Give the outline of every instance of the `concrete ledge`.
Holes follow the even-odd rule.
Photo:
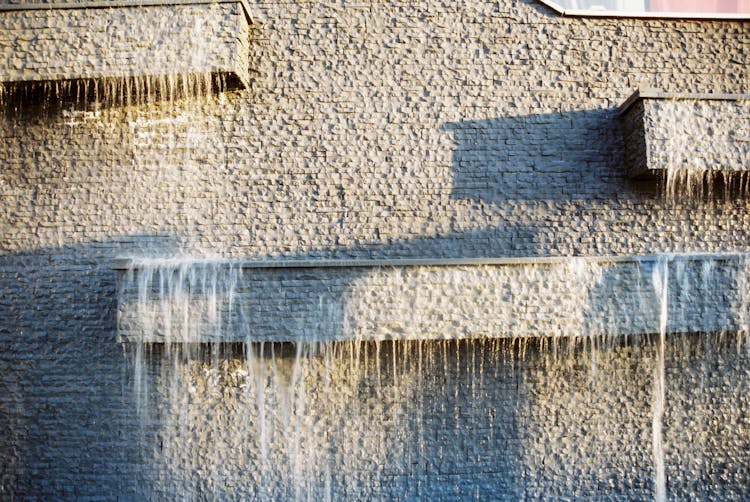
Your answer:
[[[93,2],[50,5],[5,5],[0,12],[0,81],[10,90],[49,86],[50,82],[72,85],[93,80],[105,83],[119,79],[143,79],[138,85],[121,85],[117,90],[165,86],[169,78],[202,78],[212,74],[215,81],[227,82],[232,87],[247,87],[247,58],[250,17],[245,3],[240,0],[214,2],[177,0],[170,2]]]
[[[417,267],[421,266],[442,267],[467,266],[512,266],[564,264],[576,261],[587,263],[637,263],[656,262],[661,260],[674,261],[702,261],[709,260],[720,261],[737,260],[743,257],[743,253],[693,253],[687,254],[617,255],[587,256],[581,257],[555,256],[531,257],[494,257],[472,258],[432,258],[358,259],[260,260],[249,261],[213,260],[196,258],[152,259],[119,258],[112,261],[110,268],[117,271],[136,270],[147,264],[172,264],[176,265],[186,263],[197,265],[219,264],[239,269],[290,268],[368,268],[391,267]]]
[[[220,262],[180,260],[151,260],[121,270],[118,304],[118,335],[120,341],[158,343],[265,342],[502,338],[553,336],[570,337],[609,335],[632,336],[658,332],[660,320],[660,282],[664,276],[669,290],[669,331],[675,333],[744,330],[750,322],[748,310],[748,271],[744,254],[698,255],[472,260],[410,260],[259,262]]]
[[[666,171],[721,172],[744,172],[750,170],[750,94],[667,93],[655,90],[647,89],[637,91],[620,107],[619,116],[623,126],[626,161],[629,177],[633,179],[651,179]]]
[[[684,93],[666,92],[655,89],[644,88],[636,90],[619,108],[618,115],[622,116],[638,101],[644,99],[658,99],[681,100],[710,100],[725,101],[750,100],[750,94],[714,93]]]

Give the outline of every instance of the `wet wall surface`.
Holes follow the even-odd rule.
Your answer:
[[[748,92],[747,22],[561,18],[535,1],[509,2],[253,3],[248,63],[252,84],[245,91],[150,101],[51,99],[5,99],[0,120],[0,298],[0,396],[2,491],[18,498],[141,497],[246,498],[261,494],[441,499],[542,496],[642,499],[654,494],[653,409],[654,359],[648,349],[605,348],[596,372],[583,354],[548,363],[550,346],[529,357],[487,358],[481,381],[469,354],[484,342],[457,349],[424,342],[422,357],[412,356],[408,344],[381,344],[382,358],[395,347],[402,369],[377,383],[348,370],[352,358],[331,355],[331,382],[311,376],[300,404],[266,417],[278,425],[274,454],[262,455],[257,389],[278,389],[281,383],[249,384],[242,374],[263,375],[240,356],[223,355],[220,363],[176,359],[176,380],[160,369],[167,356],[136,371],[135,356],[117,342],[117,275],[109,266],[117,257],[192,255],[235,259],[536,256],[747,251],[748,205],[744,199],[664,201],[656,185],[627,182],[617,108],[639,85],[677,92]],[[666,349],[663,444],[667,494],[675,498],[747,499],[747,355],[732,335],[722,340],[700,336],[685,347],[675,338]],[[152,415],[138,414],[144,391],[155,408]],[[150,371],[156,380],[145,392],[135,381]],[[306,366],[298,375],[318,375]]]

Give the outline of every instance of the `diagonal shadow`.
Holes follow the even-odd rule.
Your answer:
[[[582,110],[446,123],[443,128],[453,134],[455,145],[453,156],[453,197],[460,199],[480,200],[496,203],[514,201],[585,200],[611,198],[621,191],[626,178],[622,166],[622,138],[614,107],[609,109]]]

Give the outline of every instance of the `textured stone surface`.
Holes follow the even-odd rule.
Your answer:
[[[681,97],[675,94],[675,97],[643,97],[623,114],[623,127],[629,176],[635,178],[648,176],[660,171],[675,170],[743,172],[750,169],[750,95],[740,99],[714,99]]]
[[[299,358],[293,347],[247,361],[242,353],[216,367],[209,356],[180,358],[164,367],[154,366],[149,386],[152,399],[145,419],[155,447],[150,455],[162,482],[154,485],[157,496],[213,494],[229,498],[289,499],[326,496],[374,499],[509,499],[573,497],[615,500],[645,500],[653,498],[651,436],[652,385],[658,359],[654,344],[644,342],[625,347],[605,343],[596,348],[560,345],[555,356],[532,340],[526,345],[487,340],[341,344],[323,347],[319,356]],[[670,498],[743,499],[747,492],[747,403],[747,354],[736,352],[731,338],[675,338],[667,347],[667,424],[664,432]]]
[[[553,337],[626,336],[660,332],[661,283],[655,277],[665,273],[668,288],[667,331],[673,333],[744,331],[750,330],[750,265],[745,257],[666,257],[614,262],[574,259],[561,263],[455,266],[412,266],[339,268],[239,269],[236,264],[153,260],[144,264],[136,263],[120,277],[118,297],[118,333],[122,340],[134,342],[284,342],[360,340],[423,340],[537,337],[540,333]]]
[[[46,112],[24,102],[23,113],[3,116],[3,219],[8,225],[3,244],[10,251],[131,236],[163,236],[184,253],[241,257],[288,256],[503,256],[643,253],[748,249],[746,201],[731,200],[694,209],[690,203],[665,204],[658,195],[626,181],[621,134],[615,109],[640,85],[672,90],[745,92],[749,80],[746,23],[701,21],[587,20],[560,18],[536,3],[347,5],[341,12],[326,3],[256,4],[251,50],[252,88],[245,92],[164,106],[89,109],[69,102]]]
[[[165,410],[151,422],[137,415],[133,364],[117,341],[117,274],[109,266],[113,258],[183,254],[236,258],[553,256],[708,251],[750,251],[750,207],[745,199],[665,202],[652,187],[627,182],[617,107],[639,86],[678,92],[748,93],[750,31],[746,22],[562,18],[532,0],[495,1],[250,2],[254,21],[249,40],[250,87],[242,92],[129,106],[55,99],[4,103],[0,119],[0,489],[4,498],[168,498],[175,493],[249,498],[268,483],[254,480],[257,450],[237,443],[236,428],[253,425],[232,381],[197,389],[187,408],[160,396],[170,387],[154,385],[144,393]],[[361,407],[351,427],[330,428],[348,439],[335,455],[351,460],[356,475],[337,498],[389,498],[404,495],[427,499],[554,496],[573,498],[645,499],[652,495],[651,418],[653,359],[637,350],[615,351],[591,385],[587,359],[573,357],[559,371],[545,366],[546,348],[538,358],[510,357],[480,383],[464,365],[470,358],[447,354],[450,371],[426,370],[430,383],[413,400],[410,385],[384,387],[390,398],[365,399],[379,387],[337,380],[310,399],[310,442],[335,419],[347,422],[347,407]],[[670,498],[748,499],[748,360],[729,335],[723,343],[700,336],[684,358],[679,338],[668,350],[665,428],[666,469]],[[433,359],[444,360],[441,344],[422,346]],[[382,459],[396,446],[411,452],[397,460]],[[331,468],[331,486],[341,487],[340,470]],[[424,441],[406,433],[424,423]],[[368,405],[397,403],[371,415]],[[174,410],[185,409],[185,421],[172,420]]]
[[[181,86],[179,74],[217,74],[247,82],[248,20],[240,2],[232,3],[151,6],[143,7],[137,5],[102,9],[53,9],[0,12],[0,82],[8,84],[86,80],[93,86],[95,81],[120,77],[148,77],[172,75],[172,80],[166,85]],[[149,85],[148,79],[136,80],[132,87]]]

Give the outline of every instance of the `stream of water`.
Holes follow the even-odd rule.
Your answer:
[[[710,313],[710,303],[695,303],[695,295],[733,278],[740,285],[747,270],[743,257],[683,260],[681,256],[663,256],[634,262],[641,276],[626,287],[638,289],[638,301],[629,306],[650,318],[652,329],[639,335],[603,335],[516,337],[443,340],[369,340],[354,336],[344,340],[320,338],[320,321],[311,316],[317,338],[283,342],[259,342],[243,326],[242,269],[228,261],[138,260],[123,280],[139,299],[131,307],[141,321],[140,334],[161,343],[128,343],[133,362],[133,385],[144,432],[158,448],[149,453],[161,471],[159,489],[191,496],[200,493],[234,493],[242,472],[251,477],[249,493],[258,498],[336,498],[341,493],[381,497],[384,493],[429,496],[431,486],[473,492],[477,500],[488,496],[476,475],[483,472],[489,484],[504,482],[508,492],[522,497],[552,478],[556,468],[585,479],[607,477],[609,457],[622,457],[622,444],[630,444],[633,459],[646,453],[637,438],[646,426],[651,429],[650,465],[634,464],[631,483],[643,478],[641,493],[660,501],[668,497],[664,426],[670,404],[667,391],[667,363],[693,356],[713,358],[683,327]],[[748,305],[743,292],[723,312],[737,340],[729,344],[741,349],[747,343],[744,322]],[[592,279],[613,287],[601,265],[580,261],[569,270],[581,283],[568,288],[591,290],[585,283]],[[630,428],[617,421],[619,416],[650,416],[650,424],[635,422]],[[718,347],[731,340],[731,335],[710,335]],[[622,302],[622,296],[611,290],[610,302]],[[602,314],[615,307],[599,304],[595,309]],[[578,312],[582,330],[593,328]],[[218,343],[231,332],[229,339],[245,342]],[[466,444],[467,436],[479,443]]]

